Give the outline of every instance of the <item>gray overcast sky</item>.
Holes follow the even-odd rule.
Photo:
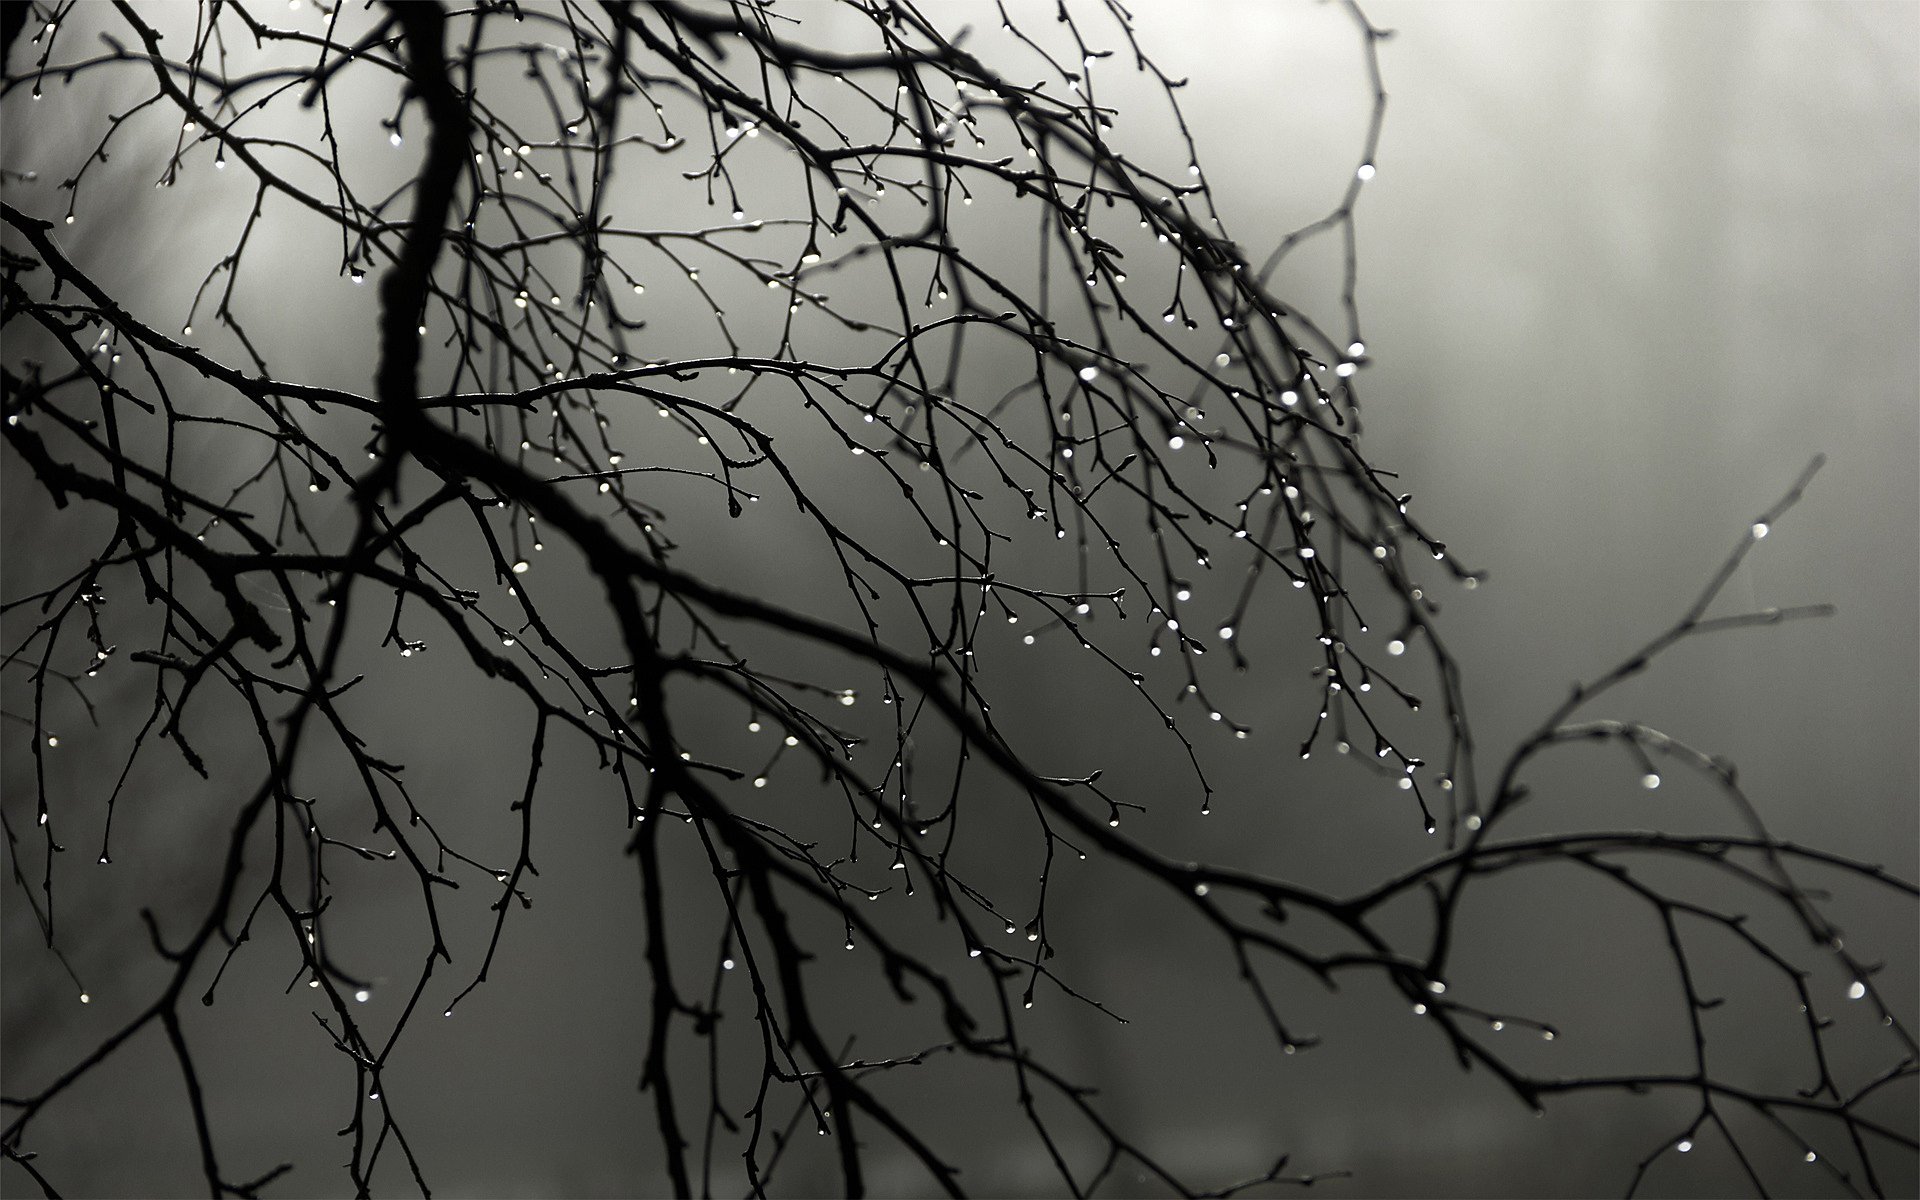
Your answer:
[[[1684,647],[1610,707],[1733,758],[1775,832],[1920,875],[1920,537],[1920,5],[1385,3],[1365,6],[1395,36],[1381,52],[1392,107],[1358,220],[1368,437],[1462,559],[1492,573],[1486,587],[1446,594],[1442,622],[1466,668],[1478,733],[1491,761],[1555,700],[1676,617],[1748,524],[1817,452],[1830,465],[1727,592],[1739,608],[1833,602],[1834,618]],[[1297,997],[1327,1047],[1280,1061],[1245,1002],[1222,1003],[1232,970],[1192,929],[1095,880],[1059,901],[1084,938],[1062,952],[1079,982],[1133,1019],[1126,1027],[1037,1015],[1040,1036],[1176,1163],[1200,1169],[1284,1145],[1301,1171],[1354,1170],[1323,1189],[1334,1195],[1613,1193],[1674,1116],[1661,1102],[1563,1105],[1538,1122],[1480,1076],[1464,1077],[1387,994]],[[631,865],[604,813],[584,803],[554,813],[537,905],[512,916],[496,977],[452,1022],[415,1028],[402,1071],[418,1140],[445,1195],[634,1194],[662,1189],[649,1115],[636,1093],[643,990]],[[1338,197],[1364,131],[1367,96],[1350,26],[1327,4],[1187,1],[1136,5],[1142,39],[1171,74],[1193,76],[1182,101],[1229,228],[1257,254]],[[195,1017],[225,1155],[238,1164],[302,1158],[289,1195],[339,1191],[340,1072],[276,961],[242,967],[232,1002]],[[1658,978],[1594,999],[1647,965],[1645,942],[1590,914],[1612,912],[1575,884],[1553,879],[1482,915],[1467,961],[1567,1029],[1572,1069],[1671,1050],[1670,999]],[[1330,887],[1371,877],[1430,848],[1403,812],[1331,765],[1302,769],[1280,744],[1220,755],[1220,813],[1191,839],[1196,851]],[[37,1126],[37,1145],[77,1194],[189,1193],[197,1172],[171,1066],[158,1043],[145,1045]],[[98,1035],[151,977],[110,967],[126,942],[77,950],[104,997],[76,1013],[63,977],[34,952],[30,914],[6,902],[6,1091],[17,1092]],[[423,684],[388,696],[383,713],[412,776],[480,797],[520,770],[524,720]],[[1004,1083],[930,1069],[920,1097],[985,1194],[1022,1194],[1049,1179],[1040,1150],[1006,1138]],[[1629,770],[1596,754],[1541,776],[1574,821],[1694,824],[1704,793],[1622,797]],[[163,264],[220,253],[226,234],[179,246],[129,212],[112,255],[157,308],[180,286]],[[1026,689],[1064,759],[1098,755],[1110,716],[1039,671]],[[1847,932],[1897,958],[1887,986],[1913,997],[1914,912],[1882,902]],[[333,309],[318,305],[276,335],[316,371],[366,372],[334,348]],[[712,550],[744,584],[786,586],[792,550],[749,540]],[[1655,1179],[1660,1192],[1739,1191],[1731,1164],[1701,1156]],[[45,549],[16,519],[27,482],[10,462],[7,574],[31,575]],[[8,168],[53,149],[14,96],[4,112]],[[369,909],[346,917],[377,948],[384,900],[404,910],[407,890],[368,878]],[[1331,263],[1308,260],[1297,286],[1330,312]],[[31,770],[13,739],[4,771],[10,813]],[[802,1163],[790,1185],[827,1192],[835,1179],[826,1160]],[[557,776],[584,797],[605,790],[586,767]],[[48,215],[59,201],[9,187],[9,201]],[[460,926],[468,956],[485,944],[484,912]],[[925,1186],[904,1168],[874,1181],[880,1192]],[[1769,1072],[1764,1020],[1754,1022],[1754,1071]],[[1268,706],[1291,731],[1304,700]],[[94,900],[102,912],[138,890],[129,883]]]

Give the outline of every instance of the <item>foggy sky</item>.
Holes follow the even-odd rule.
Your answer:
[[[1367,14],[1396,33],[1380,52],[1392,105],[1358,218],[1367,442],[1461,559],[1491,578],[1442,595],[1441,626],[1465,669],[1476,734],[1489,765],[1566,693],[1675,620],[1752,521],[1818,452],[1829,465],[1727,591],[1736,609],[1832,602],[1835,617],[1686,644],[1604,706],[1737,760],[1748,792],[1777,834],[1920,875],[1920,538],[1920,10],[1911,5],[1380,3]],[[1052,1003],[1031,1013],[1035,1037],[1171,1164],[1211,1179],[1258,1172],[1269,1149],[1290,1149],[1296,1171],[1353,1171],[1314,1189],[1332,1195],[1613,1194],[1685,1109],[1684,1097],[1557,1102],[1538,1120],[1482,1073],[1466,1076],[1388,988],[1362,985],[1332,995],[1295,978],[1284,994],[1325,1047],[1282,1059],[1217,944],[1093,863],[1051,902],[1064,973],[1130,1019],[1122,1026]],[[634,869],[604,779],[584,761],[555,767],[537,846],[537,903],[512,915],[493,978],[451,1021],[415,1022],[388,1081],[440,1195],[633,1195],[665,1191],[649,1103],[637,1093],[646,997]],[[1193,77],[1181,100],[1228,227],[1254,257],[1335,201],[1350,176],[1369,101],[1351,26],[1329,5],[1188,0],[1135,6],[1143,40],[1170,74]],[[1677,1052],[1672,984],[1646,921],[1569,874],[1487,895],[1458,970],[1568,1031],[1540,1070],[1645,1069]],[[1147,819],[1172,852],[1347,891],[1435,850],[1395,796],[1339,761],[1296,762],[1305,685],[1255,676],[1232,687],[1280,736],[1211,750],[1220,798],[1204,826],[1172,810]],[[281,996],[292,957],[265,949],[238,960],[219,1007],[188,1013],[230,1175],[301,1161],[274,1195],[340,1194],[347,1080],[299,995]],[[128,898],[186,875],[163,859],[69,907],[134,932],[69,949],[99,996],[82,1012],[12,896],[5,904],[5,1091],[32,1087],[145,1000],[153,978]],[[157,1036],[142,1042],[39,1120],[31,1143],[74,1194],[193,1194],[199,1172],[175,1070]],[[501,810],[524,769],[525,718],[506,698],[463,694],[451,663],[426,656],[366,710],[418,786]],[[1055,1183],[1041,1150],[1019,1130],[1008,1081],[948,1063],[886,1085],[908,1113],[933,1115],[970,1191],[1015,1196]],[[1637,794],[1619,757],[1581,749],[1534,773],[1538,827],[1700,826],[1719,819],[1704,788]],[[1006,714],[1065,773],[1112,759],[1176,779],[1174,766],[1116,741],[1117,705],[1039,656]],[[134,299],[168,313],[183,286],[170,264],[224,251],[214,215],[171,235],[133,217],[88,250]],[[690,559],[736,589],[814,588],[821,570],[768,519],[758,536],[689,517]],[[289,373],[368,390],[367,325],[332,286],[277,334]],[[338,919],[399,982],[414,968],[409,882],[341,864],[363,898]],[[1850,908],[1849,940],[1885,948],[1889,995],[1914,997],[1915,912],[1880,898]],[[10,459],[4,537],[9,581],[35,576],[48,510]],[[1649,1194],[1739,1194],[1732,1161],[1701,1152],[1648,1178]],[[3,112],[7,167],[58,152],[59,127],[10,96]],[[182,796],[121,818],[173,857],[199,848]],[[1773,1013],[1732,1015],[1762,1080],[1801,1067],[1769,1059]],[[783,1186],[811,1195],[836,1187],[830,1159],[805,1146]],[[9,812],[32,805],[30,767],[10,726],[4,775]],[[484,948],[491,913],[456,917],[456,980]],[[1291,286],[1329,312],[1335,261],[1303,261]],[[823,990],[858,1007],[874,972],[826,966]],[[877,1006],[861,1021],[876,1056],[912,1026]],[[871,1180],[877,1194],[929,1187],[905,1161]],[[61,200],[8,185],[9,201],[47,216]],[[498,811],[469,832],[506,845]],[[993,26],[991,7],[942,17]],[[25,1195],[25,1176],[5,1166],[0,1187]],[[382,1168],[386,1188],[407,1190],[397,1162]]]

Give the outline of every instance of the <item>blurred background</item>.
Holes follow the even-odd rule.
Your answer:
[[[1490,575],[1475,591],[1435,584],[1487,767],[1556,702],[1674,621],[1753,521],[1818,452],[1829,464],[1726,590],[1725,612],[1830,601],[1833,618],[1685,643],[1594,713],[1642,721],[1738,762],[1747,791],[1776,834],[1920,875],[1920,8],[1910,4],[1378,3],[1388,120],[1358,212],[1366,438],[1460,560]],[[1439,1039],[1382,985],[1330,992],[1275,972],[1292,1023],[1326,1041],[1308,1054],[1278,1055],[1222,946],[1119,873],[1093,863],[1048,900],[1061,973],[1129,1019],[1120,1026],[1051,996],[1026,1017],[1031,1038],[1170,1165],[1215,1184],[1259,1173],[1284,1148],[1297,1172],[1352,1172],[1315,1188],[1336,1195],[1612,1195],[1691,1112],[1684,1097],[1562,1100],[1537,1119],[1482,1073],[1462,1075]],[[649,1101],[637,1093],[646,997],[634,872],[608,783],[585,762],[560,764],[543,786],[535,907],[512,913],[492,978],[450,1021],[412,1025],[387,1087],[440,1196],[663,1193]],[[1225,688],[1276,737],[1206,745],[1216,815],[1198,823],[1166,746],[1130,747],[1109,690],[1042,646],[995,713],[1064,774],[1118,760],[1174,798],[1134,826],[1174,855],[1249,866],[1333,891],[1355,891],[1434,851],[1399,794],[1331,755],[1296,761],[1312,698],[1303,675],[1254,674]],[[1141,43],[1188,85],[1180,99],[1226,226],[1254,256],[1339,202],[1363,144],[1371,95],[1350,17],[1333,4],[1186,1],[1136,6]],[[1492,887],[1467,919],[1456,987],[1475,1002],[1552,1022],[1564,1036],[1516,1056],[1545,1073],[1683,1066],[1687,1036],[1656,924],[1569,872]],[[64,863],[69,952],[94,998],[81,1008],[14,889],[5,901],[4,1092],[30,1092],[145,1003],[156,978],[134,913],[157,893],[199,904],[194,854],[219,841],[221,796],[156,764],[116,815],[114,871],[93,873],[85,836]],[[277,1195],[341,1194],[351,1079],[287,982],[292,955],[265,945],[238,958],[218,1006],[188,1013],[223,1157],[242,1178],[297,1159]],[[449,656],[424,655],[361,712],[465,836],[510,857],[528,722],[505,698],[463,692]],[[148,1034],[33,1125],[29,1144],[70,1195],[192,1195],[199,1171],[177,1073],[160,1038]],[[250,197],[205,176],[163,194],[146,189],[166,146],[122,154],[65,244],[159,327],[174,325]],[[973,1192],[1019,1196],[1057,1187],[1043,1150],[1020,1126],[1009,1080],[939,1060],[888,1082],[904,1110],[931,1120]],[[1621,755],[1574,749],[1536,772],[1532,828],[1732,828],[1723,806],[1681,777],[1649,795]],[[283,372],[366,390],[372,292],[329,277],[300,292],[273,271],[248,286]],[[105,108],[89,84],[0,110],[7,168],[40,171],[39,189],[9,181],[8,202],[57,220],[64,178]],[[417,901],[407,880],[343,863],[336,943],[399,984],[417,969]],[[817,564],[769,523],[740,530],[688,505],[677,533],[694,565],[741,589],[822,587]],[[1789,1044],[1790,998],[1705,948],[1733,1002],[1717,1020],[1742,1075],[1777,1087],[1808,1072]],[[8,598],[50,579],[76,534],[9,459],[3,536]],[[1833,912],[1913,1019],[1916,921],[1912,904],[1840,887]],[[874,972],[832,961],[820,973],[868,1056],[905,1050],[925,1025],[877,1000]],[[56,790],[84,809],[120,743],[110,703],[97,733],[74,720],[50,766]],[[1750,1188],[1722,1145],[1660,1160],[1642,1189],[1653,1195],[1743,1194]],[[1340,267],[1333,242],[1302,254],[1279,291],[1330,313]],[[457,968],[435,986],[462,984],[485,947],[491,917],[480,903],[449,917]],[[32,812],[32,767],[18,723],[6,723],[4,781],[9,816]],[[777,1190],[830,1195],[837,1182],[829,1156],[799,1144]],[[977,27],[981,57],[1002,46],[991,6],[951,4],[937,18]],[[920,1194],[928,1184],[904,1159],[875,1169],[876,1193]],[[1888,1058],[1864,1013],[1834,1005],[1864,1051],[1847,1069]],[[828,9],[794,6],[803,36],[829,46],[844,28]],[[1105,99],[1123,113],[1149,93],[1116,67]],[[367,1020],[390,1020],[405,995],[374,987]],[[1914,1127],[1912,1086],[1887,1099],[1886,1119]],[[716,934],[690,915],[686,953],[710,955]],[[1797,1194],[1840,1194],[1834,1178],[1809,1168]],[[1911,1161],[1884,1181],[1893,1195],[1918,1187]],[[731,1159],[717,1164],[716,1191],[744,1190]],[[1816,975],[1815,995],[1838,1002],[1848,980]],[[1269,630],[1269,663],[1304,632]],[[291,242],[270,263],[332,254]],[[0,1187],[26,1195],[31,1183],[6,1165]],[[1154,1194],[1148,1181],[1117,1178],[1121,1194]],[[397,1159],[381,1182],[409,1190]]]

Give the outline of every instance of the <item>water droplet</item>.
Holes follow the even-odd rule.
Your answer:
[[[1652,790],[1659,788],[1662,781],[1660,776],[1656,773],[1649,772],[1642,777],[1641,784],[1645,789]]]
[[[355,1001],[359,1003],[366,1003],[371,999],[371,994],[370,990],[362,988],[355,991],[354,996]]]
[[[1848,999],[1857,1001],[1865,997],[1867,993],[1867,987],[1864,981],[1856,980],[1847,989],[1847,995]]]
[[[530,564],[525,560],[519,560],[514,563],[511,568],[512,572],[517,575],[526,573],[530,568]]]
[[[1757,522],[1752,526],[1751,531],[1753,537],[1757,540],[1767,537],[1770,531],[1770,526],[1764,522]]]
[[[1356,177],[1363,182],[1368,181],[1375,177],[1376,171],[1375,165],[1370,162],[1361,165],[1356,172]]]
[[[79,996],[80,1003],[85,1004],[90,1004],[91,1000],[90,993],[82,992]]]
[[[1683,1138],[1676,1145],[1675,1149],[1680,1153],[1689,1153],[1693,1148],[1692,1140]]]
[[[1399,656],[1404,654],[1406,647],[1404,642],[1399,639],[1393,639],[1387,643],[1386,649],[1388,654],[1392,656]]]
[[[1804,1155],[1804,1161],[1808,1163],[1813,1163],[1817,1161],[1817,1153],[1812,1150],[1808,1150]]]
[[[1090,365],[1079,368],[1078,377],[1082,382],[1090,383],[1097,379],[1100,373],[1098,368]]]

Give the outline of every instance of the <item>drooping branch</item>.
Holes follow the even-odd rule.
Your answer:
[[[1299,988],[1384,987],[1426,1018],[1436,1047],[1536,1108],[1562,1095],[1683,1090],[1699,1103],[1670,1147],[1718,1136],[1765,1191],[1753,1139],[1780,1138],[1847,1188],[1881,1192],[1883,1166],[1915,1142],[1874,1106],[1915,1077],[1912,1019],[1807,880],[1830,874],[1903,906],[1916,892],[1898,873],[1775,837],[1725,761],[1634,720],[1575,718],[1686,638],[1820,614],[1818,606],[1715,616],[1715,599],[1808,483],[1764,512],[1678,623],[1550,713],[1492,773],[1476,772],[1462,664],[1442,643],[1431,588],[1479,581],[1411,512],[1411,498],[1358,437],[1363,370],[1355,219],[1386,115],[1379,28],[1349,5],[1372,108],[1364,145],[1335,206],[1256,264],[1222,224],[1172,77],[1156,66],[1118,4],[1059,10],[1054,26],[1002,8],[997,39],[945,33],[947,14],[898,1],[790,12],[760,3],[331,7],[305,26],[232,0],[198,7],[189,35],[171,9],[35,10],[41,57],[0,95],[134,80],[141,94],[107,104],[56,197],[23,186],[4,221],[5,445],[46,502],[105,521],[108,537],[51,551],[57,582],[6,602],[24,614],[3,655],[7,714],[31,735],[41,867],[7,815],[12,870],[55,953],[56,829],[85,826],[91,801],[48,784],[55,720],[74,710],[133,730],[117,778],[168,743],[200,777],[247,780],[201,910],[142,913],[166,985],[56,1078],[13,1095],[0,1149],[51,1193],[27,1139],[77,1085],[154,1025],[177,1063],[208,1190],[248,1196],[278,1179],[230,1180],[180,997],[215,998],[225,971],[277,915],[329,1044],[352,1065],[349,1178],[361,1194],[430,1180],[396,1114],[432,1102],[386,1071],[419,1010],[451,1019],[507,960],[534,890],[535,803],[550,809],[553,764],[578,754],[610,778],[608,815],[635,861],[648,987],[638,1074],[674,1193],[714,1190],[716,1155],[737,1154],[748,1191],[771,1195],[806,1126],[829,1139],[842,1191],[857,1195],[891,1154],[952,1195],[969,1180],[945,1129],[889,1099],[946,1055],[1006,1074],[1034,1144],[1067,1194],[1093,1195],[1126,1164],[1181,1196],[1313,1183],[1275,1147],[1189,1178],[1059,1066],[1024,1014],[1056,994],[1089,1021],[1119,1014],[1056,960],[1049,899],[1079,886],[1054,864],[1097,857],[1165,912],[1194,920],[1281,1056],[1311,1048]],[[1672,1069],[1566,1077],[1537,1070],[1510,1034],[1561,1030],[1451,970],[1489,884],[1554,870],[1593,878],[1649,920],[1689,1055]],[[1211,812],[1213,737],[1336,750],[1398,791],[1440,850],[1430,860],[1338,892],[1227,864],[1189,861],[1121,817],[1149,806]],[[532,724],[498,862],[481,821],[403,771],[409,731],[367,724],[357,695],[396,684],[362,662],[427,653],[430,639],[478,694],[504,694]],[[238,177],[248,206],[180,320],[88,258],[92,196],[126,144],[167,145],[161,186],[202,170]],[[271,369],[298,330],[236,289],[277,269],[257,230],[282,226],[302,245],[338,246],[341,277],[376,282],[367,387]],[[1514,834],[1513,815],[1552,807],[1527,774],[1552,749],[1612,746],[1644,787],[1661,765],[1702,774],[1724,802],[1733,833],[1622,831],[1572,812],[1560,832]],[[1069,647],[1189,772],[1172,788],[1073,762],[1005,717],[1050,646]],[[1813,1087],[1772,1091],[1730,1073],[1699,964],[1701,935],[1722,939],[1799,1022]],[[361,1014],[373,984],[334,907],[352,895],[341,858],[408,878],[423,921],[398,1016],[381,1036]],[[740,529],[787,503],[828,587],[722,585],[703,564],[706,511]],[[1227,673],[1267,667],[1281,639],[1312,655],[1300,743],[1233,712]],[[1850,1076],[1809,964],[1835,963],[1880,1018],[1877,1074]],[[925,1020],[877,1050],[822,962],[838,931],[881,981],[863,999]],[[1341,244],[1336,319],[1282,298],[1294,250],[1326,237]],[[370,837],[312,798],[322,752],[341,761]],[[484,896],[486,949],[458,963],[442,910]],[[1163,111],[1120,112],[1098,99],[1129,64]],[[131,717],[88,681],[107,668],[147,689]],[[372,95],[395,172],[354,147]],[[1167,166],[1131,122],[1169,121],[1185,158]],[[195,741],[229,697],[247,726],[212,749]],[[1746,920],[1749,903],[1784,916],[1812,954]],[[216,446],[221,469],[182,465],[182,440]],[[693,962],[677,931],[697,926],[712,959]],[[1017,855],[1040,865],[1022,885],[995,869]],[[105,50],[70,48],[90,19]],[[766,791],[827,802],[771,807]],[[147,605],[105,604],[128,585]]]

